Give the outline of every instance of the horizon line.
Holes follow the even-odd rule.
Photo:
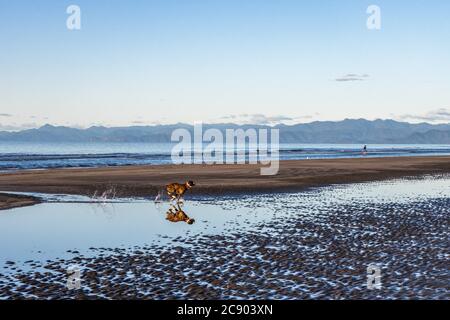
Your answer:
[[[299,122],[291,124],[287,124],[282,122],[272,124],[264,123],[247,123],[225,122],[197,122],[193,123],[189,122],[161,123],[157,123],[121,125],[92,125],[88,126],[68,125],[62,125],[47,123],[34,127],[8,130],[0,129],[0,132],[20,132],[30,130],[38,130],[46,127],[63,128],[86,130],[93,128],[104,128],[108,129],[117,128],[146,127],[171,126],[179,125],[190,126],[201,123],[203,125],[222,125],[245,126],[252,126],[275,127],[282,126],[291,127],[299,125],[304,125],[316,123],[337,123],[347,121],[364,121],[368,122],[387,121],[415,125],[419,125],[424,124],[433,126],[450,125],[450,122],[434,123],[424,121],[418,122],[412,122],[397,120],[389,118],[378,118],[371,120],[364,118],[345,118],[341,120],[318,120],[307,122]]]

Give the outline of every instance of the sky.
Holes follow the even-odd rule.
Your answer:
[[[146,125],[183,122],[226,122],[267,124],[309,122],[319,120],[341,120],[346,118],[387,119],[413,122],[450,123],[450,1],[444,0],[164,0],[127,1],[123,0],[0,0],[0,130],[17,130],[49,124],[76,127]],[[68,30],[66,23],[70,15],[66,12],[68,5],[77,5],[81,11],[81,30]],[[367,28],[369,5],[377,5],[381,11],[381,29]]]

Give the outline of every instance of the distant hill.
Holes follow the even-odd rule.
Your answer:
[[[371,121],[363,119],[345,119],[347,120],[333,122],[329,121],[318,121],[304,124],[288,125],[278,125],[274,127],[280,129],[280,142],[285,143],[359,143],[364,144],[391,143],[440,144],[450,144],[450,124],[433,125],[426,123],[414,124],[389,120],[377,120]],[[173,125],[139,126],[121,127],[106,127],[98,126],[82,129],[59,126],[46,125],[36,129],[32,129],[15,132],[0,131],[0,141],[37,142],[170,142],[172,131],[178,128],[185,128],[192,131],[193,126],[186,124],[175,124]],[[203,129],[216,128],[223,131],[227,128],[240,128],[244,129],[253,128],[272,128],[268,126],[258,125],[215,124],[210,125],[205,124]]]
[[[405,141],[416,141],[413,143],[422,144],[450,144],[450,130],[443,131],[439,130],[430,130],[424,133],[415,133],[408,137]]]
[[[428,143],[449,144],[450,140],[447,135],[450,131],[450,124],[433,125],[426,123],[414,124],[389,120],[378,120],[370,121],[362,119],[346,119],[346,120],[335,122],[326,121],[322,122],[315,122],[290,126],[279,126],[280,130],[281,140],[287,142],[298,141],[302,143],[369,143],[373,144],[380,143]]]

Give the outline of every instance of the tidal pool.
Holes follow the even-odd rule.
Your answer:
[[[22,296],[38,298],[74,297],[74,293],[64,290],[65,267],[75,263],[97,280],[82,293],[105,298],[269,298],[282,299],[305,298],[436,298],[449,297],[450,273],[448,267],[449,248],[450,176],[428,176],[416,178],[315,188],[299,193],[283,193],[209,199],[187,200],[182,209],[195,223],[171,222],[166,219],[169,202],[157,203],[143,199],[118,199],[102,200],[60,195],[42,195],[47,203],[0,212],[0,297],[22,297],[21,289],[31,290]],[[384,291],[368,291],[365,287],[367,265],[377,263],[384,272]],[[39,286],[33,279],[47,273]],[[127,276],[118,279],[116,273]],[[108,283],[106,287],[98,285],[103,282]],[[53,277],[55,270],[61,274]]]
[[[67,250],[89,254],[89,248],[113,248],[118,247],[125,248],[157,243],[170,245],[177,237],[198,234],[216,234],[249,227],[250,222],[260,222],[272,218],[271,210],[263,208],[251,208],[245,207],[228,210],[221,206],[199,201],[187,201],[182,209],[196,221],[192,225],[182,222],[171,222],[166,219],[166,212],[171,206],[167,203],[156,203],[152,201],[122,202],[117,201],[111,201],[87,203],[83,202],[54,202],[0,212],[0,266],[4,266],[6,261],[26,261],[31,259],[43,261],[56,258],[73,256]],[[64,197],[60,197],[61,201],[64,201]]]

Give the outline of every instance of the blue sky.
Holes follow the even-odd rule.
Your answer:
[[[446,0],[373,1],[355,0],[190,0],[126,1],[120,0],[72,1],[52,0],[16,1],[0,0],[0,129],[14,129],[38,126],[46,123],[84,127],[92,125],[125,125],[203,121],[208,122],[222,122],[227,121],[269,123],[284,121],[288,123],[351,118],[391,118],[410,121],[450,122],[450,2]],[[71,3],[81,7],[81,30],[70,31],[66,28],[67,8]],[[367,8],[371,3],[381,7],[381,30],[370,30],[366,28]]]

